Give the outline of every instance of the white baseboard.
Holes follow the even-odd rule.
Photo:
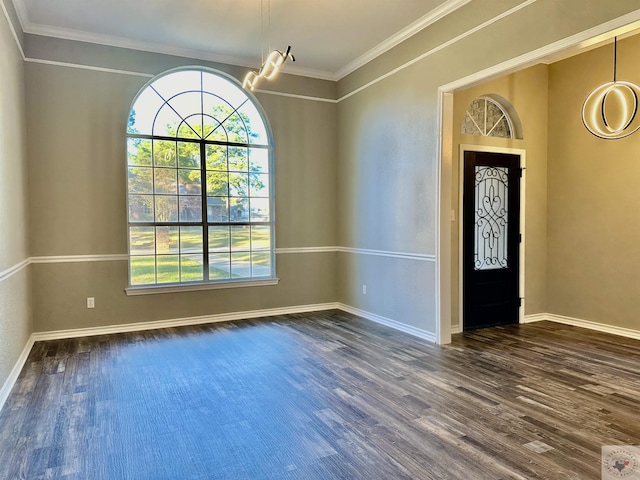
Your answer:
[[[340,308],[338,303],[316,304],[237,312],[173,319],[105,326],[44,332],[38,332],[33,334],[35,341],[51,340],[130,332],[185,326],[241,320],[271,316],[327,310]]]
[[[523,320],[522,323],[526,324],[540,321],[544,321],[546,320],[553,321],[549,318],[553,315],[545,313],[539,313],[537,314],[525,315]]]
[[[417,337],[427,341],[435,343],[437,339],[435,333],[404,324],[395,320],[338,302],[295,306],[211,315],[107,326],[33,333],[28,340],[21,354],[7,379],[0,390],[0,411],[1,411],[24,365],[35,341],[50,340],[157,329],[264,317],[300,313],[337,309],[359,316],[374,322]],[[640,331],[564,316],[546,313],[525,316],[523,323],[530,323],[547,320],[558,323],[580,327],[640,340]],[[451,327],[451,334],[461,333],[460,324]]]
[[[630,338],[640,340],[640,330],[619,327],[577,318],[547,313],[539,314],[525,316],[525,323],[530,323],[545,320],[551,321],[557,323],[579,327],[592,330]]]
[[[17,379],[24,366],[35,341],[33,333],[29,338],[19,357],[5,382],[0,390],[0,411],[1,411]]]
[[[437,341],[434,333],[404,324],[394,320],[337,302],[327,303],[295,306],[238,312],[145,322],[97,327],[39,332],[33,333],[30,337],[13,369],[0,390],[0,412],[7,399],[20,373],[33,346],[36,341],[52,340],[147,330],[240,320],[281,315],[337,309],[359,316],[374,322],[434,343]]]
[[[369,320],[420,338],[427,341],[435,343],[437,339],[435,333],[414,327],[379,315],[344,304],[339,303],[338,308],[344,311],[364,318]]]
[[[549,321],[593,330],[640,340],[640,331],[626,328],[613,326],[596,322],[547,313],[539,313],[525,316],[522,323],[527,324],[542,321]],[[451,334],[461,333],[461,328],[458,324],[451,326]]]
[[[382,316],[337,302],[316,304],[228,313],[183,318],[105,326],[42,332],[37,332],[32,335],[34,341],[52,340],[139,331],[222,322],[289,314],[302,313],[335,309],[341,310],[423,339],[432,342],[436,341],[435,334]]]

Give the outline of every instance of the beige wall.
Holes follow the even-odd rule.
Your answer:
[[[438,191],[438,87],[640,8],[640,0],[601,2],[539,0],[452,43],[453,38],[520,4],[523,0],[475,0],[337,82],[285,75],[263,87],[280,93],[317,97],[329,102],[258,93],[275,133],[276,159],[277,246],[281,248],[339,246],[351,249],[340,253],[278,253],[279,286],[126,297],[126,261],[35,264],[28,269],[33,281],[35,330],[39,331],[94,326],[337,301],[433,334],[438,321],[436,271],[439,196],[452,197],[451,184]],[[182,58],[29,35],[23,36],[27,58],[69,64],[58,66],[29,61],[25,69],[30,207],[27,216],[25,199],[17,201],[19,215],[3,210],[18,225],[7,244],[27,255],[26,230],[32,256],[126,254],[124,132],[128,109],[136,92],[152,76],[178,66],[198,64],[216,67],[240,78],[245,69]],[[527,178],[537,186],[527,197],[527,248],[536,253],[527,258],[527,314],[559,303],[546,295],[540,279],[555,272],[551,259],[546,267],[535,260],[544,256],[544,193],[542,144],[527,145],[527,159],[539,168]],[[11,93],[20,90],[22,70],[13,41],[3,29],[3,61],[9,62]],[[503,86],[507,95],[521,112],[532,99]],[[564,254],[552,230],[547,237],[555,243],[548,256],[560,262]],[[28,298],[28,274],[16,287]],[[19,182],[6,185],[10,192],[24,187],[24,170]],[[96,308],[90,311],[85,308],[85,297],[95,296]],[[536,119],[543,115],[544,102],[534,107]],[[562,216],[550,218],[549,227],[562,223]],[[555,188],[549,199],[562,197],[562,188]],[[24,346],[24,337],[12,334],[12,341]],[[543,81],[540,69],[530,74]],[[2,98],[21,99],[22,92]],[[86,70],[85,66],[117,71]],[[19,252],[9,263],[22,260]]]
[[[460,325],[459,299],[460,293],[459,263],[460,193],[460,144],[525,150],[526,167],[524,207],[521,212],[525,220],[525,257],[524,261],[525,281],[525,314],[546,312],[546,301],[547,215],[547,110],[548,66],[540,65],[454,93],[453,140],[452,205],[455,212],[455,221],[451,222],[452,280],[452,325]],[[466,110],[473,100],[486,94],[496,94],[507,100],[516,111],[520,119],[524,135],[522,139],[505,139],[461,134],[461,127]]]
[[[27,164],[26,149],[24,96],[23,80],[24,76],[22,59],[4,15],[0,15],[0,89],[0,388],[4,384],[28,340],[32,330],[30,311],[30,288],[28,267],[18,270],[14,268],[28,258]]]
[[[548,307],[550,313],[640,330],[640,307],[638,289],[640,282],[640,223],[637,218],[640,202],[640,163],[638,159],[640,148],[640,132],[620,140],[602,140],[590,134],[582,124],[580,113],[583,101],[591,90],[602,83],[611,81],[613,46],[609,45],[551,65],[549,87],[549,142]],[[640,66],[637,61],[640,50],[640,36],[635,36],[618,42],[618,79],[640,84]]]
[[[37,37],[27,36],[27,56],[48,55],[57,61],[73,61],[74,65],[57,66],[29,62],[26,67],[28,130],[35,133],[30,137],[29,156],[31,175],[31,249],[33,257],[127,254],[126,214],[125,128],[131,101],[151,75],[180,64],[193,66],[194,60],[53,40],[54,49]],[[127,297],[124,292],[127,282],[126,261],[59,263],[36,264],[32,266],[35,295],[34,314],[36,331],[45,331],[207,315],[211,314],[332,302],[336,300],[336,252],[321,253],[285,253],[277,255],[277,275],[281,280],[278,286],[211,290],[195,292]],[[334,220],[336,204],[336,104],[329,102],[258,93],[272,128],[275,145],[276,242],[278,248],[334,246],[337,240],[337,227]],[[322,98],[335,94],[335,83],[319,80],[301,81],[301,77],[282,75],[271,87],[282,87],[285,92]],[[78,68],[80,62],[94,66],[98,58],[104,66],[121,72],[107,72]],[[215,65],[239,77],[245,69]],[[95,310],[86,309],[87,296],[95,297]],[[69,59],[69,48],[75,54]]]
[[[338,231],[341,244],[349,247],[373,249],[435,257],[438,240],[450,241],[450,232],[438,232],[436,211],[440,194],[438,190],[438,87],[501,63],[582,31],[639,8],[640,1],[602,2],[539,0],[465,37],[452,41],[458,35],[522,3],[518,1],[501,0],[493,2],[473,1],[338,82],[338,114],[339,128]],[[340,262],[340,301],[379,315],[391,312],[394,320],[431,333],[435,332],[439,313],[435,292],[424,276],[437,275],[435,264],[422,258],[414,260],[389,256],[381,269],[371,268],[380,261],[372,255],[355,252],[342,254],[359,258]],[[539,163],[539,170],[531,175],[539,178],[531,201],[540,208],[531,212],[531,248],[544,258],[544,146],[532,145],[533,164]],[[537,264],[533,258],[527,262],[529,280],[527,314],[544,309],[544,265]],[[379,290],[374,293],[382,298],[371,299],[361,293],[361,284],[375,284]],[[444,184],[441,198],[451,198],[451,185]],[[544,98],[541,106],[536,106],[537,116],[544,116]],[[415,269],[399,265],[408,261],[416,261]]]

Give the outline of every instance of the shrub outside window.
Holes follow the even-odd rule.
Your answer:
[[[130,111],[127,130],[127,175],[129,250],[129,283],[130,287],[196,283],[224,283],[275,278],[272,148],[268,126],[257,102],[232,79],[223,74],[205,70],[176,70],[156,78],[140,91]]]

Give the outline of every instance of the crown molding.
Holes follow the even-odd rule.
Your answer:
[[[3,14],[6,19],[8,26],[15,41],[18,50],[23,61],[26,58],[22,44],[19,38],[15,28],[14,23],[8,11],[6,6],[2,0],[0,0],[0,8]],[[20,24],[20,29],[22,26],[20,16],[15,7],[13,4],[16,15]]]
[[[25,5],[23,0],[11,0],[11,2],[17,15],[20,26],[24,33],[25,30],[25,26],[28,21],[28,17]]]
[[[181,57],[231,65],[247,68],[257,68],[256,61],[247,58],[218,54],[195,49],[185,48],[133,39],[45,25],[33,23],[28,20],[22,0],[14,0],[20,7],[19,19],[24,33],[28,34],[113,47]],[[320,70],[289,66],[281,69],[281,72],[289,74],[333,81],[335,76],[331,73]]]
[[[441,19],[470,2],[472,0],[448,0],[425,15],[375,47],[354,60],[343,67],[335,73],[335,79],[336,81],[341,79],[373,60],[414,35],[430,25]]]
[[[582,49],[611,38],[618,32],[622,33],[637,28],[640,24],[640,9],[638,9],[598,25],[519,56],[441,86],[439,91],[446,92],[452,92],[458,89],[469,87],[498,76],[508,74],[544,61],[551,56],[572,48]],[[531,4],[537,0],[527,0],[523,5]],[[514,13],[510,11],[504,13]]]
[[[75,41],[161,54],[170,55],[238,66],[248,68],[257,68],[256,61],[247,58],[217,54],[195,49],[183,48],[169,45],[83,31],[34,23],[29,20],[27,11],[23,0],[12,0],[22,29],[25,34],[37,35]],[[435,22],[470,2],[472,0],[448,0],[436,8],[353,61],[346,65],[336,72],[299,67],[290,65],[281,69],[282,73],[332,81],[336,81],[354,71]]]
[[[21,19],[24,33],[29,34],[74,41],[128,49],[190,58],[251,68],[256,64],[249,59],[212,53],[194,49],[184,48],[123,37],[114,36],[58,27],[33,23],[26,19]],[[22,3],[22,0],[14,0],[18,3]]]

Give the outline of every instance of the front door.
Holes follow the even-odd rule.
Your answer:
[[[520,155],[465,151],[464,155],[463,200],[463,320],[464,330],[518,323],[520,302],[519,294],[520,190]]]

